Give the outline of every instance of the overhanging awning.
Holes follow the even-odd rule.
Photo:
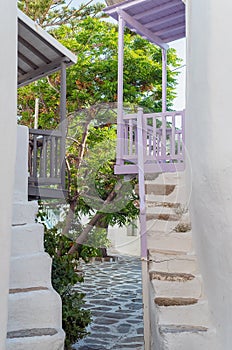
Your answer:
[[[77,59],[75,55],[61,44],[54,38],[33,21],[21,11],[18,9],[18,87],[25,85],[47,75],[59,70],[63,61],[67,66],[76,63]]]
[[[118,14],[125,20],[127,27],[139,34],[145,37],[150,41],[164,48],[168,48],[167,42],[168,43],[185,37],[185,5],[182,0],[131,0],[123,1],[113,0],[109,2],[115,4],[104,9],[104,11],[118,21]]]

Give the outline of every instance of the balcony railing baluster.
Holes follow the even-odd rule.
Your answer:
[[[184,111],[179,112],[163,112],[159,113],[143,114],[143,144],[145,156],[145,171],[148,172],[173,171],[179,171],[184,169]],[[123,153],[120,165],[116,165],[115,172],[119,174],[133,174],[138,172],[138,165],[137,122],[137,114],[126,114],[123,119],[124,125],[124,139],[121,140]]]
[[[61,164],[64,164],[64,160],[61,158],[64,153],[60,148],[65,144],[61,142],[62,138],[62,133],[58,130],[50,130],[30,129],[29,133],[30,137],[29,148],[29,162],[28,166],[29,172],[29,198],[63,198],[65,190],[63,185],[66,179],[61,177],[66,175],[61,170]]]

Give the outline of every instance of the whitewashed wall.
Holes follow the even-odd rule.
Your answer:
[[[220,337],[223,350],[231,350],[232,338],[232,110],[231,106],[232,98],[232,51],[231,28],[232,4],[231,0],[187,0],[188,37],[187,62],[188,67],[187,80],[187,145],[191,160],[193,175],[193,187],[191,199],[191,210],[194,235],[208,297]]]
[[[17,76],[16,65],[16,52],[17,44],[16,42],[17,34],[16,0],[0,0],[0,12],[1,16],[0,27],[0,42],[1,46],[0,63],[0,128],[1,132],[0,143],[0,162],[1,166],[0,175],[0,311],[0,349],[5,350],[5,345],[7,314],[8,282],[11,228],[12,197],[14,178],[15,147],[16,143],[16,80]]]
[[[132,229],[132,226],[120,227],[117,226],[111,227],[111,225],[108,229],[108,237],[111,243],[111,246],[108,250],[108,254],[130,255],[139,257],[140,255],[140,238],[139,227],[139,223],[138,219],[136,223],[137,227],[137,228]],[[133,231],[133,236],[132,234]]]

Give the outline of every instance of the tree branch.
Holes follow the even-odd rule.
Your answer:
[[[68,252],[68,254],[73,254],[78,250],[78,246],[82,244],[87,240],[88,236],[88,235],[93,228],[104,216],[105,214],[101,212],[97,212],[92,219],[91,219],[82,232],[77,238],[75,242]],[[117,190],[118,192],[122,186],[122,183],[119,183],[113,191],[111,191],[107,198],[104,202],[102,210],[103,209],[104,211],[104,206],[113,201],[117,194]]]

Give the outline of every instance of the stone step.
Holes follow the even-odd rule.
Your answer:
[[[185,349],[192,350],[219,350],[220,346],[217,339],[215,329],[209,329],[206,327],[198,326],[178,325],[180,326],[172,325],[161,325],[159,328],[159,333],[160,337],[161,347],[164,350],[187,350]]]
[[[153,200],[154,201],[146,200],[146,207],[147,209],[152,208],[160,208],[164,209],[168,211],[169,210],[174,210],[178,212],[182,210],[183,211],[184,209],[181,203],[174,202],[164,201],[163,197],[161,201]]]
[[[16,289],[11,289],[9,295],[8,322],[8,332],[18,331],[23,329],[44,328],[54,328],[58,329],[62,327],[61,312],[61,304],[60,297],[53,289],[49,289],[42,287],[36,287],[38,288]]]
[[[147,220],[157,220],[175,221],[179,221],[182,223],[189,224],[190,228],[188,228],[188,231],[191,230],[190,218],[188,209],[185,207],[172,208],[170,207],[151,205],[153,204],[150,202],[146,204],[146,210]],[[179,206],[179,203],[172,203],[174,205],[178,204]],[[170,206],[172,204],[170,203],[169,203]]]
[[[25,202],[24,201],[20,202],[17,202],[13,203],[13,209],[12,224],[13,226],[18,225],[22,225],[26,224],[35,223],[36,216],[38,211],[38,203],[35,201],[30,201]]]
[[[171,221],[178,221],[178,223],[181,219],[181,215],[174,213],[167,213],[163,211],[163,212],[159,210],[156,213],[156,210],[150,210],[146,213],[146,217],[148,221],[150,220],[154,220]]]
[[[52,350],[50,349],[59,350],[63,350],[64,340],[65,336],[64,332],[60,329],[50,328],[35,328],[33,329],[24,329],[16,331],[8,332],[6,346],[6,350]]]
[[[174,273],[176,272],[183,273],[198,274],[199,271],[196,256],[192,254],[188,254],[185,252],[169,250],[149,249],[149,271],[157,271]]]
[[[186,198],[186,197],[180,190],[178,186],[176,186],[174,190],[171,193],[167,192],[169,194],[154,194],[154,192],[146,193],[146,202],[149,203],[164,203],[164,206],[170,205],[168,206],[174,208],[179,208],[183,210],[184,210],[189,198]]]
[[[202,281],[200,276],[195,276],[191,274],[183,273],[175,273],[159,272],[153,271],[155,272],[150,272],[150,277],[151,281],[154,291],[155,297],[161,297],[190,298],[194,298],[198,299],[202,298],[203,293],[202,286]]]
[[[184,172],[179,173],[165,173],[161,174],[153,180],[145,180],[147,191],[147,195],[146,197],[148,201],[159,202],[165,202],[178,203],[182,206],[186,205],[189,199],[189,194],[185,184],[185,176]],[[172,192],[173,186],[174,188]]]
[[[154,202],[146,202],[146,214],[149,215],[153,214],[160,215],[165,215],[174,216],[178,217],[178,219],[180,218],[182,213],[181,210],[178,209],[174,207],[175,208],[170,207],[160,206],[155,205]],[[174,205],[177,203],[171,203]]]
[[[22,288],[42,286],[46,287],[51,287],[51,265],[52,261],[50,257],[47,253],[43,252],[41,253],[33,254],[24,256],[12,257],[10,263],[10,289],[15,288]]]
[[[181,218],[179,219],[175,218],[177,220],[169,220],[174,218],[173,217],[167,216],[158,217],[157,215],[149,214],[146,215],[147,221],[147,231],[155,231],[167,233],[170,233],[174,231],[180,227],[181,223]]]
[[[43,252],[44,250],[43,244],[44,228],[42,224],[32,223],[34,224],[27,224],[23,225],[15,226],[12,227],[12,237],[11,256],[14,257],[22,255],[26,255],[36,253]]]
[[[176,185],[174,184],[168,184],[162,183],[164,184],[158,184],[154,182],[146,182],[145,185],[145,193],[147,194],[151,194],[157,196],[169,196],[175,189]],[[135,188],[136,193],[140,192],[139,191],[139,185],[136,185]]]
[[[156,297],[154,300],[157,320],[159,325],[166,325],[170,324],[177,325],[183,325],[198,326],[200,322],[200,324],[205,327],[207,327],[211,325],[210,315],[207,301],[203,299],[191,298],[184,298]]]
[[[193,250],[192,239],[192,235],[188,232],[179,233],[175,232],[168,233],[166,234],[162,232],[159,232],[151,230],[147,232],[147,240],[148,248],[154,248],[162,250],[170,249],[174,251],[180,251],[189,252]]]
[[[181,184],[184,179],[184,173],[182,172],[174,172],[168,173],[164,172],[166,173],[160,173],[159,175],[152,178],[146,177],[145,183],[148,184],[154,184],[152,183],[161,184],[168,184],[172,185]]]

